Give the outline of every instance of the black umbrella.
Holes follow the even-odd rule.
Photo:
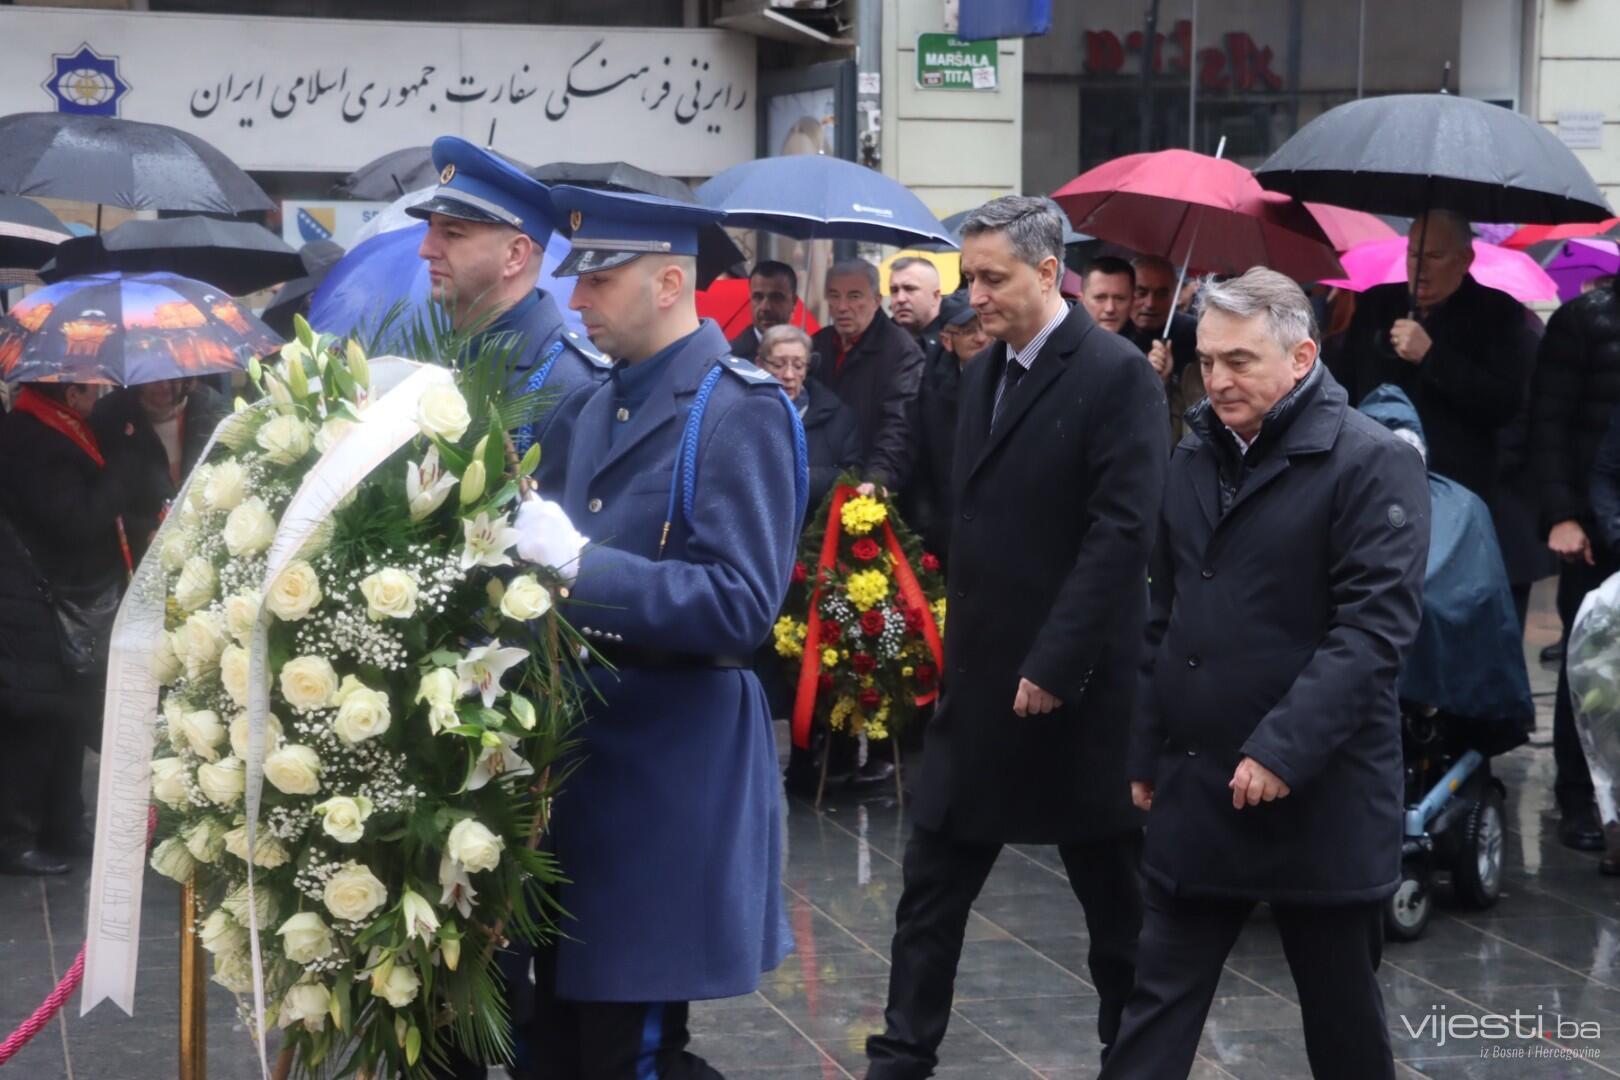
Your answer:
[[[400,149],[383,155],[361,166],[335,185],[332,192],[339,197],[356,200],[391,202],[410,192],[436,185],[439,179],[439,170],[433,165],[431,146],[417,146]],[[496,151],[491,151],[521,171],[530,172],[530,166]]]
[[[285,338],[291,339],[294,335],[293,314],[307,314],[309,299],[346,251],[341,245],[329,240],[317,240],[303,245],[298,254],[305,269],[303,276],[288,281],[280,288],[260,315],[263,322]]]
[[[274,208],[275,204],[244,171],[204,140],[171,127],[114,118],[63,113],[17,113],[0,118],[0,194],[53,197],[138,209],[188,210],[230,214]]]
[[[1439,93],[1395,95],[1364,99],[1337,106],[1308,123],[1278,149],[1254,174],[1263,186],[1307,200],[1383,214],[1415,216],[1432,209],[1448,209],[1473,221],[1547,223],[1603,220],[1614,215],[1596,184],[1572,152],[1534,118],[1477,100]]]
[[[60,245],[53,260],[39,271],[41,278],[50,283],[70,276],[114,270],[129,272],[167,272],[206,282],[233,295],[241,295],[303,275],[307,271],[297,252],[276,235],[258,224],[195,216],[153,220],[131,220],[104,234],[71,238]]]
[[[57,245],[73,235],[54,214],[33,200],[18,196],[0,196],[0,268],[37,269],[54,255]]]
[[[649,194],[676,201],[695,203],[699,201],[693,189],[683,182],[621,162],[589,163],[558,162],[527,170],[529,175],[549,185],[568,184],[584,187]],[[715,224],[700,231],[698,261],[698,288],[706,288],[724,272],[743,277],[746,271],[744,255],[721,226]]]

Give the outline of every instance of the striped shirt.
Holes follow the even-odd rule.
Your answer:
[[[1008,368],[1013,363],[1017,363],[1027,373],[1032,367],[1041,349],[1060,324],[1069,316],[1071,308],[1066,301],[1059,311],[1025,346],[1022,350],[1015,350],[1008,344]],[[1002,377],[998,382],[992,409],[992,418],[999,415],[1002,398],[1008,387],[1008,381],[1005,368]]]

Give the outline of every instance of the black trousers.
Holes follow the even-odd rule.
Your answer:
[[[1555,766],[1555,795],[1560,811],[1567,813],[1574,812],[1592,803],[1594,799],[1593,785],[1576,727],[1568,680],[1567,659],[1560,662],[1555,702],[1553,739]],[[1562,640],[1567,649],[1570,631],[1582,601],[1587,594],[1620,569],[1620,562],[1600,558],[1596,566],[1588,566],[1583,562],[1563,563],[1560,570],[1556,596],[1556,606],[1563,625]]]
[[[903,859],[904,886],[897,913],[884,1033],[867,1039],[868,1080],[907,1080],[929,1076],[938,1062],[937,1051],[949,1023],[957,967],[970,910],[998,858],[1002,844],[968,844],[929,830],[914,828]],[[1097,1031],[1106,1052],[1118,1033],[1122,1010],[1132,984],[1137,940],[1142,916],[1139,885],[1140,833],[1134,832],[1097,842],[1058,845],[1072,888],[1083,909],[1090,938],[1088,968],[1101,999]]]
[[[7,749],[0,757],[0,850],[12,855],[55,842],[71,841],[85,828],[83,788],[84,749],[92,722],[99,729],[101,698],[99,687],[95,693],[65,695],[62,708],[49,718],[25,719],[0,710],[0,729],[5,731]]]
[[[1125,1010],[1122,1026],[1098,1080],[1169,1080],[1188,1076],[1227,955],[1255,906],[1254,902],[1177,899],[1149,879],[1144,886],[1145,913],[1137,957],[1136,982]],[[1392,1080],[1395,1075],[1381,991],[1376,979],[1382,948],[1382,905],[1374,903],[1345,906],[1271,906],[1300,999],[1307,1055],[1315,1080]]]

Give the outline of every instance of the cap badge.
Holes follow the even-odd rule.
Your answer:
[[[580,229],[583,221],[583,216],[580,211],[576,210],[570,214],[570,226],[571,230],[576,231]]]
[[[456,172],[455,163],[447,163],[441,172],[439,179],[441,184],[449,184],[452,180]]]

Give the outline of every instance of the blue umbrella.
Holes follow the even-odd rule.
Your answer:
[[[937,242],[956,249],[956,239],[912,192],[896,181],[872,169],[825,155],[789,155],[745,162],[722,172],[698,188],[698,199],[707,206],[727,211],[726,226],[757,228],[797,238],[847,239],[902,246]]]
[[[345,336],[372,337],[391,310],[400,308],[389,339],[397,347],[420,315],[426,323],[431,303],[427,264],[417,253],[428,225],[420,223],[376,235],[355,246],[333,265],[311,300],[308,319],[314,330]],[[545,250],[539,283],[557,302],[569,327],[584,334],[583,322],[566,307],[572,291],[573,278],[554,278],[551,274],[570,249],[566,240],[554,233]]]

